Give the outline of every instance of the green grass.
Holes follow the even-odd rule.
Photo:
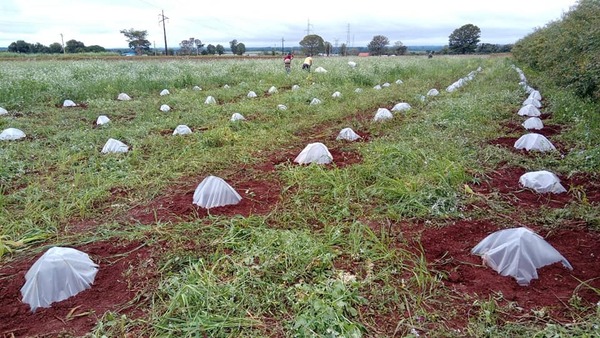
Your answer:
[[[208,61],[188,60],[72,60],[0,61],[0,105],[11,113],[0,118],[0,129],[15,127],[26,131],[27,139],[0,144],[0,263],[37,252],[44,246],[67,242],[73,244],[116,238],[150,238],[150,243],[169,242],[169,250],[161,257],[157,290],[146,290],[148,316],[134,320],[121,313],[102,313],[93,334],[115,336],[135,331],[148,336],[196,337],[281,336],[406,336],[419,331],[441,336],[592,335],[598,310],[585,309],[580,319],[569,326],[536,321],[504,322],[500,314],[508,312],[493,299],[473,299],[472,315],[460,333],[446,325],[446,319],[463,316],[444,302],[456,296],[440,282],[446,272],[432,270],[419,246],[411,249],[398,224],[426,221],[435,225],[449,219],[482,217],[477,211],[466,208],[476,198],[465,193],[464,186],[478,184],[478,176],[504,163],[525,167],[543,167],[563,173],[595,172],[599,169],[597,105],[550,86],[545,91],[557,122],[570,125],[558,138],[573,150],[563,156],[525,157],[486,143],[504,133],[499,121],[509,121],[524,97],[509,58],[457,57],[354,58],[358,65],[354,70],[346,65],[350,58],[317,58],[315,64],[328,70],[325,74],[303,72],[296,66],[288,77],[280,60],[265,59]],[[282,181],[281,202],[269,214],[244,217],[213,216],[194,222],[173,222],[123,227],[121,217],[131,208],[162,196],[169,186],[186,178],[233,171],[236,167],[258,165],[281,149],[296,149],[310,138],[333,138],[338,130],[349,126],[370,136],[369,141],[344,144],[342,149],[359,154],[363,161],[349,166],[299,166],[285,162],[276,166],[275,176]],[[570,220],[582,221],[597,232],[598,206],[587,203],[582,194],[581,203],[525,216],[533,223],[556,227]],[[382,124],[370,121],[379,107],[391,108],[397,102],[408,102],[413,108]],[[100,154],[108,138],[117,138],[131,147],[127,154]],[[459,90],[448,94],[444,88],[481,66],[483,71]],[[513,212],[510,206],[492,197],[487,202],[492,218]],[[394,318],[397,311],[408,315],[391,324],[395,332],[380,332],[375,318]],[[83,233],[71,232],[71,225],[80,220],[95,221],[96,227]],[[171,136],[174,127],[186,123],[195,133],[184,136]],[[60,109],[65,98],[87,104],[87,108]],[[112,119],[108,125],[94,127],[94,121],[101,113]],[[235,111],[249,119],[235,124],[228,120]],[[438,88],[440,96],[420,99],[431,88]],[[121,91],[133,96],[133,101],[115,101]],[[169,114],[158,111],[162,103],[174,108]],[[220,104],[204,104],[208,95],[215,97]],[[316,97],[324,102],[316,107],[307,104]],[[113,196],[113,191],[127,191],[126,196]],[[390,86],[377,90],[372,87],[388,82]],[[286,112],[277,109],[278,103],[288,105]],[[258,94],[257,99],[245,96],[251,90]],[[330,97],[335,90],[343,93],[341,98]],[[266,96],[271,85],[279,92]],[[171,95],[158,96],[165,87]]]

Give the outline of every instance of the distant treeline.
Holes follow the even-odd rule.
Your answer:
[[[516,43],[513,49],[513,54],[517,61],[534,70],[543,74],[555,84],[564,87],[573,89],[578,96],[600,100],[600,0],[580,0],[576,6],[572,7],[570,11],[564,14],[561,20],[554,21],[528,35]]]
[[[85,46],[84,43],[76,40],[70,40],[66,42],[65,46],[57,42],[53,43],[48,46],[46,46],[40,43],[29,43],[22,40],[19,40],[10,44],[7,49],[8,52],[19,53],[32,54],[36,53],[47,54],[72,53],[87,53],[106,52],[105,48],[97,45]]]

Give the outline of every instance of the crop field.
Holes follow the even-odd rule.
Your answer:
[[[288,76],[281,59],[261,58],[206,60],[199,58],[12,59],[0,61],[0,106],[8,112],[0,116],[0,131],[15,127],[25,133],[24,139],[0,141],[0,334],[6,337],[54,336],[127,337],[562,337],[598,335],[600,322],[600,116],[597,103],[581,100],[567,90],[551,86],[541,77],[524,69],[528,84],[542,93],[542,133],[557,149],[549,152],[518,150],[513,145],[526,132],[518,112],[527,95],[511,56],[494,57],[317,57],[310,72],[303,71],[297,57]],[[33,313],[19,292],[31,265],[51,247],[71,247],[86,253],[99,268],[91,288]],[[572,271],[557,263],[537,269],[538,277],[525,287],[493,270],[470,250],[494,231],[525,226],[540,235],[572,264]],[[208,176],[221,177],[243,198],[236,204],[205,209],[192,203],[197,186]],[[537,170],[554,171],[567,191],[561,194],[538,193],[519,184],[520,175]],[[299,164],[293,160],[311,143],[324,143],[333,158],[329,164]],[[127,145],[127,153],[105,153],[101,151],[110,138]],[[361,137],[354,141],[336,139],[343,128],[351,128]],[[193,133],[174,136],[175,128],[185,124]],[[390,119],[374,119],[381,108],[391,111]],[[461,78],[464,84],[452,92],[445,89]],[[392,108],[406,102],[411,108],[400,112]],[[107,124],[96,123],[101,114],[111,119]],[[245,118],[232,122],[234,112]],[[132,99],[116,99],[123,92]],[[440,95],[427,95],[436,88]]]

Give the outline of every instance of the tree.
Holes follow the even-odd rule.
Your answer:
[[[85,52],[85,48],[86,48],[83,42],[75,40],[76,39],[72,39],[66,42],[65,51],[67,53],[80,53]]]
[[[472,24],[466,24],[461,27],[456,29],[449,37],[449,48],[451,53],[458,54],[464,54],[471,53],[475,52],[481,33],[480,28]]]
[[[179,45],[180,45],[180,54],[185,55],[190,55],[193,49],[195,49],[194,43],[194,39],[192,38],[187,40],[182,40]]]
[[[325,49],[325,53],[328,57],[331,54],[333,54],[333,45],[329,42],[325,42],[324,45]]]
[[[347,56],[348,52],[348,48],[346,44],[344,43],[340,46],[340,50],[339,53],[343,56]]]
[[[9,52],[20,53],[31,53],[33,48],[33,46],[29,43],[28,43],[23,40],[19,40],[17,41],[12,43],[8,46],[8,50]]]
[[[237,55],[237,48],[238,42],[235,38],[234,40],[230,41],[230,47],[232,54]]]
[[[55,54],[62,53],[62,49],[63,49],[61,44],[57,42],[56,42],[49,45],[49,53]]]
[[[246,52],[246,48],[244,44],[242,43],[238,43],[236,49],[237,55],[242,55]]]
[[[85,51],[88,52],[95,53],[106,52],[106,50],[104,47],[97,45],[93,45],[85,48]]]
[[[206,48],[207,54],[211,55],[215,55],[216,53],[216,47],[214,45],[210,44],[208,44]]]
[[[389,39],[386,37],[382,35],[378,35],[373,37],[372,41],[367,46],[369,50],[372,55],[382,55],[384,54],[386,50],[386,46],[389,45]]]
[[[193,42],[196,47],[196,54],[197,56],[200,52],[200,51],[204,45],[199,39],[194,39],[194,42]]]
[[[402,55],[406,54],[407,49],[406,45],[405,47],[401,41],[396,41],[394,44],[394,45],[393,49],[396,55]]]
[[[223,55],[225,51],[224,45],[223,47],[221,44],[218,44],[216,47],[216,51],[218,55]]]
[[[314,34],[310,34],[312,35],[306,35],[303,39],[303,40],[299,42],[300,46],[302,46],[306,54],[315,54],[324,51],[325,47],[325,44],[323,38],[318,35]]]
[[[134,50],[136,54],[141,55],[143,51],[148,51],[152,43],[146,39],[148,34],[146,30],[140,31],[142,30],[135,30],[132,28],[128,30],[124,29],[120,31],[127,39],[130,48]]]

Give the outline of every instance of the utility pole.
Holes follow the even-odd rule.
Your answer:
[[[167,41],[166,32],[165,21],[169,18],[164,16],[164,11],[163,9],[159,15],[160,18],[159,23],[159,24],[162,22],[164,38],[165,48],[165,56],[169,55],[168,54]]]
[[[64,34],[60,33],[61,37],[62,49],[63,54],[65,54],[64,40],[63,35]]]
[[[284,49],[284,41],[285,41],[283,37],[282,36],[281,43],[281,47],[282,55],[283,55],[285,54]]]

